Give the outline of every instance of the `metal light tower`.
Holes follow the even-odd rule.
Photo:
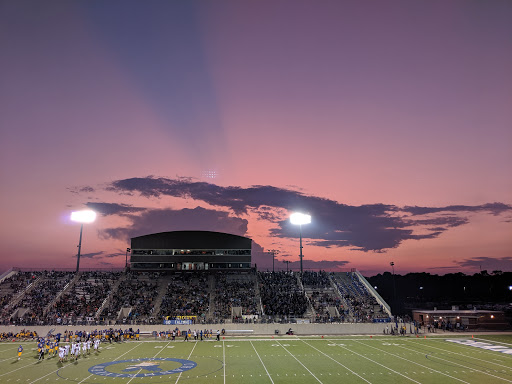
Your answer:
[[[393,261],[389,263],[392,268],[392,273],[393,283],[394,295],[394,299],[395,311],[397,306],[396,297],[396,286],[395,282],[394,265],[395,265]]]
[[[302,236],[301,229],[303,224],[307,224],[311,223],[311,216],[307,214],[298,213],[294,213],[290,216],[290,220],[292,224],[299,225],[300,241],[300,270],[301,276],[303,273],[303,257],[302,248],[303,250],[302,241]]]
[[[76,272],[78,273],[80,260],[81,248],[82,239],[83,225],[85,223],[89,223],[93,222],[96,218],[96,212],[89,210],[84,210],[80,211],[76,211],[71,213],[71,220],[77,222],[81,223],[79,242],[78,247]]]
[[[273,274],[275,271],[275,267],[274,269],[275,263],[275,255],[278,254],[279,254],[279,250],[277,250],[271,249],[273,250],[269,250],[267,253],[272,255],[273,259]]]
[[[286,270],[288,273],[288,266],[290,262],[289,260],[284,260],[286,261],[282,261],[287,265],[287,270]]]

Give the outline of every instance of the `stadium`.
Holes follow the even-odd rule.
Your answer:
[[[416,311],[412,316],[395,316],[388,304],[360,272],[291,271],[261,272],[251,263],[251,238],[210,231],[172,231],[133,237],[127,252],[127,266],[121,270],[27,270],[12,268],[0,277],[1,324],[0,328],[1,382],[22,380],[27,382],[69,380],[81,383],[105,382],[114,383],[129,382],[138,383],[188,380],[192,382],[321,382],[415,382],[428,383],[442,380],[475,383],[508,381],[512,369],[510,336],[484,334],[475,338],[474,332],[485,328],[507,328],[502,311]],[[445,324],[456,324],[458,329],[449,329]],[[8,358],[18,351],[18,360]]]

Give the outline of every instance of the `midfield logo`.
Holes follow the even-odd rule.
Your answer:
[[[180,373],[190,370],[196,367],[197,363],[193,361],[183,359],[167,358],[142,358],[138,359],[115,361],[99,364],[91,367],[87,370],[92,374],[109,377],[121,377],[125,378],[146,377],[169,375]]]
[[[512,355],[512,350],[509,346],[497,345],[489,343],[484,342],[480,342],[472,340],[458,339],[447,339],[446,341],[464,345],[494,351]]]

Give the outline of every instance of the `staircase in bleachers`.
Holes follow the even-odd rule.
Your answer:
[[[166,293],[167,287],[170,282],[171,278],[167,275],[162,275],[158,280],[157,294],[154,301],[154,305],[153,314],[156,316],[160,311],[161,305]]]
[[[331,284],[331,282],[327,273],[323,271],[315,272],[307,271],[303,273],[302,279],[302,283],[311,308],[306,314],[313,322],[322,322],[320,323],[332,322],[341,320],[339,308],[341,307],[342,301],[338,293]]]
[[[25,291],[25,290],[37,277],[31,272],[24,272],[12,271],[8,274],[6,274],[0,284],[0,317],[4,319],[11,316],[13,307],[14,307],[16,298]]]
[[[80,276],[80,273],[75,273],[74,275],[73,273],[73,278],[66,284],[64,286],[62,290],[60,290],[48,304],[44,310],[43,314],[45,317],[60,298],[62,294],[63,294],[71,289],[78,280]]]
[[[366,287],[361,281],[357,273],[353,272],[348,272],[344,273],[331,273],[331,277],[333,282],[343,298],[353,322],[372,322],[389,319],[389,314],[385,311],[383,306],[378,303],[377,299]]]
[[[125,271],[114,283],[114,284],[111,290],[107,296],[103,301],[101,305],[96,312],[94,317],[97,319],[101,316],[102,312],[107,309],[108,310],[112,308],[110,308],[110,304],[114,299],[114,298],[122,294],[123,293],[119,293],[119,287],[124,280],[125,282],[127,275]]]

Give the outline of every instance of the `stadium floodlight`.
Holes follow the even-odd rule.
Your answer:
[[[300,270],[301,276],[303,273],[303,259],[302,248],[303,250],[302,241],[302,235],[301,231],[302,225],[311,223],[311,216],[307,214],[296,212],[291,215],[290,218],[291,223],[295,225],[299,225],[300,241]]]
[[[307,224],[311,223],[311,216],[307,214],[300,213],[296,212],[298,213],[294,213],[290,216],[290,220],[292,224],[299,225]]]
[[[80,211],[75,211],[71,213],[71,220],[76,222],[85,223],[90,223],[95,221],[96,217],[96,212],[95,212],[91,210],[84,210]]]
[[[93,223],[96,218],[96,212],[89,210],[83,210],[81,211],[75,211],[71,213],[71,220],[77,222],[81,223],[79,242],[78,247],[76,272],[78,273],[79,269],[80,256],[82,239],[83,225],[85,223]]]

